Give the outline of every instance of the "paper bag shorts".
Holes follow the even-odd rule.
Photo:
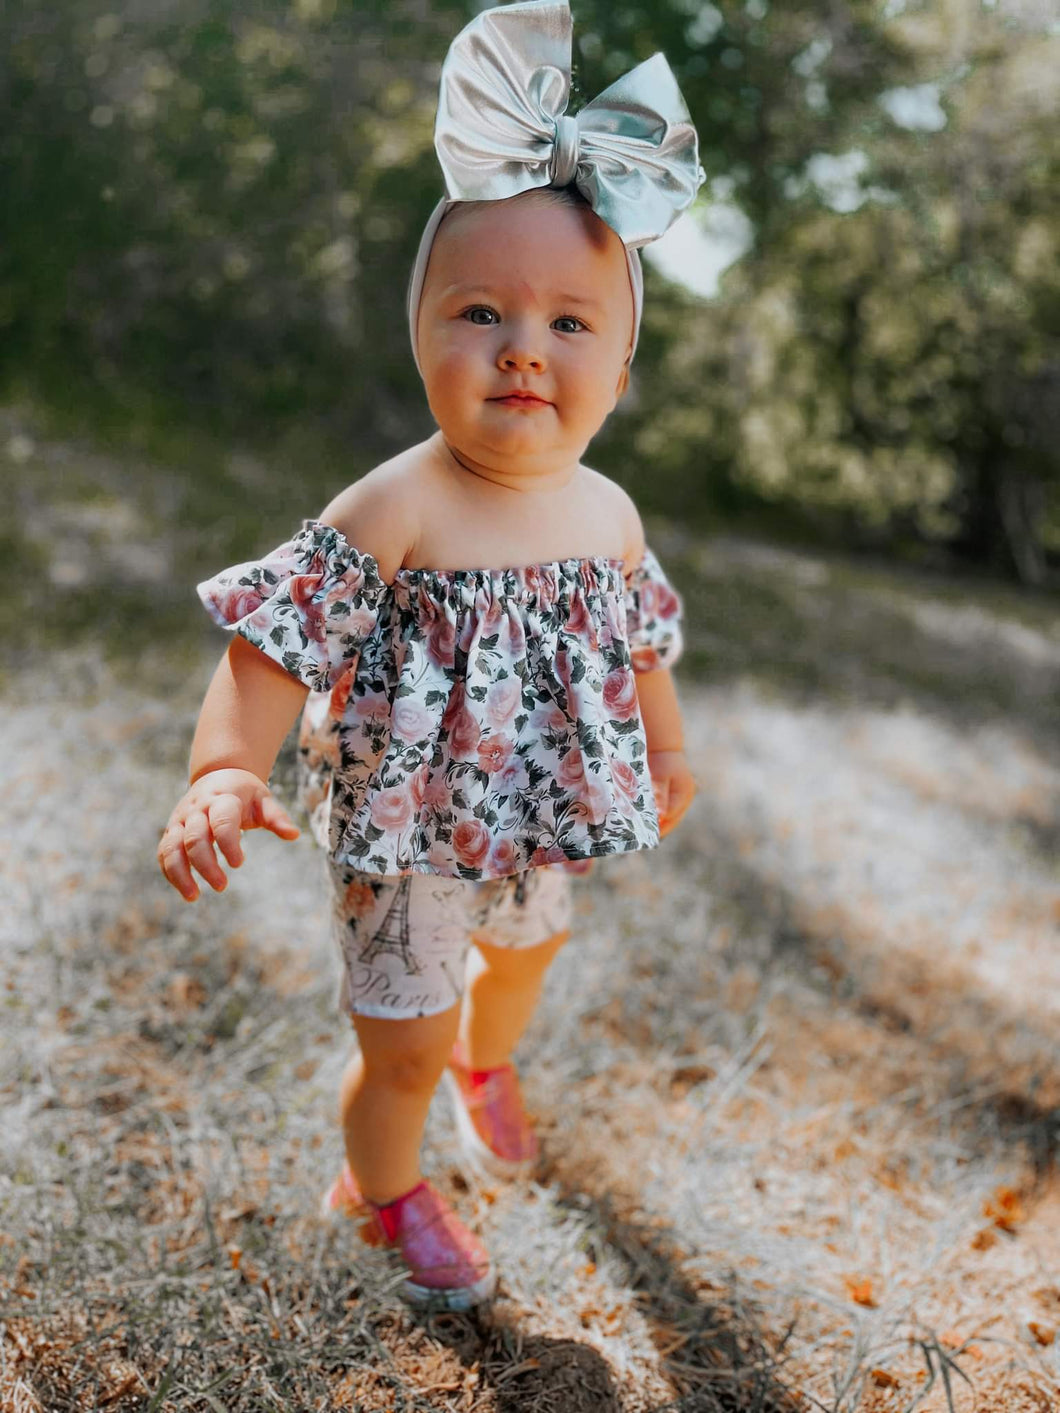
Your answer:
[[[471,942],[479,940],[492,947],[517,949],[537,946],[570,929],[571,913],[571,875],[561,867],[545,866],[500,879],[472,880],[422,873],[395,876],[371,874],[329,859],[328,866],[332,892],[332,931],[342,959],[341,1007],[348,1015],[400,1019],[424,1017],[450,1009],[463,995],[465,966]]]

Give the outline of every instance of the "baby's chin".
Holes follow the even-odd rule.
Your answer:
[[[465,428],[451,436],[443,425],[441,429],[448,445],[463,461],[509,474],[521,472],[537,475],[558,471],[577,463],[585,449],[584,445],[574,443],[558,431],[554,409],[550,407],[531,414],[516,414],[508,420],[493,417],[489,424],[469,431]],[[534,423],[529,427],[518,423]],[[548,419],[548,427],[542,425]]]

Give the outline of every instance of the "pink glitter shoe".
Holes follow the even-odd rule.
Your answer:
[[[455,1047],[445,1074],[453,1104],[463,1153],[470,1167],[480,1176],[511,1180],[526,1176],[532,1171],[538,1156],[538,1143],[524,1108],[516,1070],[511,1064],[487,1070],[472,1070],[465,1064],[459,1047]]]
[[[496,1282],[487,1253],[475,1236],[466,1228],[439,1193],[426,1180],[393,1202],[378,1206],[363,1198],[347,1165],[321,1201],[324,1216],[345,1215],[358,1223],[359,1235],[368,1245],[392,1248],[399,1252],[408,1270],[400,1292],[411,1305],[432,1305],[451,1310],[465,1310],[492,1297]]]

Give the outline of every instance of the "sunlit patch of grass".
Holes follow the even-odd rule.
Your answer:
[[[1031,731],[1053,731],[1060,720],[1060,642],[1053,603],[990,584],[946,585],[944,580],[898,568],[890,572],[836,556],[801,554],[729,539],[698,541],[662,526],[659,540],[666,545],[665,561],[685,600],[687,652],[678,672],[688,680],[717,682],[746,678],[794,700],[891,707],[911,701],[948,716],[966,719],[1024,720]],[[918,602],[937,598],[960,608],[979,607],[982,619],[981,637],[971,644],[963,637],[945,638],[945,618],[932,633],[915,617]],[[1039,636],[1043,646],[1036,655],[1023,650],[1018,633],[1005,636],[1006,623]]]

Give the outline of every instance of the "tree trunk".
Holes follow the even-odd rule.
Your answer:
[[[1023,584],[1035,587],[1043,587],[1051,578],[1040,532],[1045,505],[1045,489],[1040,481],[1014,471],[1002,471],[997,486],[997,503],[1007,546],[1018,577]]]

